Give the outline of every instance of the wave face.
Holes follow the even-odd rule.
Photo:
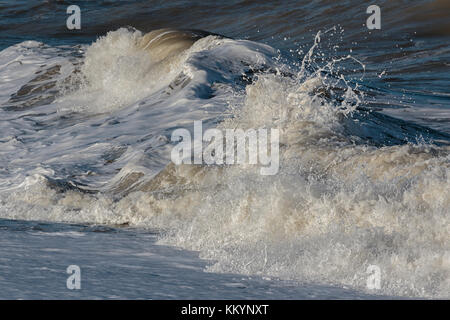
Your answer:
[[[447,298],[450,291],[449,211],[450,205],[450,140],[447,134],[367,110],[363,73],[366,65],[350,55],[338,57],[324,52],[320,44],[341,32],[336,28],[316,35],[314,43],[300,59],[285,56],[269,45],[246,40],[235,40],[203,32],[166,29],[146,33],[130,28],[120,28],[101,37],[91,45],[51,46],[35,41],[25,41],[0,51],[0,77],[5,80],[0,85],[1,121],[0,218],[135,226],[160,230],[160,243],[199,251],[202,258],[212,260],[209,271],[258,275],[366,289],[367,268],[374,264],[381,269],[381,293],[391,295]],[[171,134],[177,127],[192,130],[193,120],[202,120],[206,128],[276,128],[280,130],[280,170],[276,176],[261,176],[258,166],[173,165],[170,161]],[[356,79],[342,71],[342,66],[355,69]]]

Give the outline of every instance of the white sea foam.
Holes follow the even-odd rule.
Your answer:
[[[361,99],[356,90],[346,86],[341,103],[327,98],[322,94],[329,89],[329,82],[322,72],[310,72],[303,68],[287,76],[273,49],[265,45],[210,36],[203,38],[156,70],[139,45],[142,33],[123,29],[110,33],[87,49],[76,88],[57,97],[56,101],[27,111],[49,113],[45,116],[28,118],[47,124],[44,130],[38,130],[20,117],[0,129],[12,128],[16,133],[1,143],[13,154],[6,155],[0,197],[0,218],[120,224],[161,229],[165,232],[159,242],[199,251],[202,257],[214,261],[209,271],[264,275],[282,278],[366,288],[367,266],[376,264],[381,270],[381,293],[407,296],[448,297],[450,290],[449,218],[450,198],[450,148],[424,144],[376,147],[346,132],[343,122],[355,109]],[[192,120],[204,120],[210,126],[241,129],[267,127],[280,128],[280,172],[274,176],[260,176],[257,166],[196,166],[167,164],[171,129],[181,127],[191,128]],[[237,78],[250,71],[262,68],[275,70],[254,77],[249,85],[238,84]],[[55,116],[52,111],[74,120],[69,126]],[[95,194],[83,192],[82,189],[101,190]]]

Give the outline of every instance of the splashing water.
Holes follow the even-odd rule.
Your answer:
[[[249,41],[228,39],[212,35],[194,41],[182,50],[155,59],[143,44],[144,34],[136,30],[120,29],[106,35],[87,48],[83,57],[57,58],[49,52],[56,49],[36,47],[35,64],[41,64],[45,51],[48,55],[47,67],[53,64],[63,66],[58,73],[57,95],[29,109],[17,106],[20,101],[10,101],[17,115],[12,123],[1,126],[17,134],[1,142],[3,147],[22,156],[22,160],[13,161],[3,168],[0,214],[2,218],[106,224],[123,224],[161,230],[159,243],[199,251],[201,257],[212,261],[207,271],[269,276],[305,282],[317,282],[366,289],[367,266],[378,265],[381,271],[381,293],[406,296],[447,297],[450,290],[449,218],[450,198],[450,147],[428,143],[377,144],[356,133],[366,128],[388,135],[393,128],[387,122],[374,129],[375,116],[360,112],[365,97],[361,87],[365,65],[349,55],[326,60],[319,49],[322,33],[316,35],[314,44],[301,61],[289,64],[269,46]],[[193,120],[203,120],[209,127],[228,128],[278,128],[280,132],[280,172],[275,176],[260,176],[257,166],[176,166],[169,163],[170,132],[177,127],[190,128]],[[360,67],[358,81],[351,80],[339,71],[339,65],[348,60]],[[22,50],[24,44],[6,50]]]

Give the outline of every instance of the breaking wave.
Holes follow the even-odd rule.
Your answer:
[[[261,275],[304,282],[330,283],[365,290],[368,265],[377,265],[381,271],[381,293],[405,296],[448,297],[450,290],[449,212],[450,206],[450,149],[445,135],[427,136],[428,131],[364,109],[363,64],[350,56],[331,59],[319,64],[321,33],[316,36],[315,44],[300,62],[286,58],[267,45],[193,31],[160,30],[146,35],[135,29],[119,29],[99,39],[89,47],[78,47],[77,54],[67,48],[51,48],[39,43],[23,43],[6,49],[0,53],[2,64],[0,75],[16,74],[15,98],[5,102],[2,114],[12,120],[1,127],[12,134],[1,141],[4,166],[1,173],[0,218],[124,225],[157,229],[162,233],[159,242],[198,251],[201,257],[211,260],[209,271]],[[192,129],[193,120],[203,120],[208,127],[231,128],[278,128],[280,132],[280,170],[276,176],[261,176],[257,166],[185,165],[176,166],[169,162],[171,131],[180,127]],[[359,81],[347,80],[335,67],[347,60],[362,73]],[[28,53],[30,63],[12,63]],[[36,72],[48,75],[38,80],[29,76]]]

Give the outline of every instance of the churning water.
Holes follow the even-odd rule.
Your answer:
[[[88,225],[126,226],[156,232],[157,243],[200,252],[200,257],[209,261],[207,272],[229,273],[366,290],[367,267],[374,264],[381,269],[382,285],[377,293],[395,296],[448,298],[450,290],[450,30],[448,1],[379,1],[382,17],[381,31],[366,29],[366,6],[357,1],[322,1],[277,2],[231,1],[225,3],[137,1],[106,1],[81,3],[82,28],[79,32],[66,30],[65,2],[0,1],[0,214],[4,243],[12,243],[7,233],[23,232],[22,245],[27,246],[29,228],[10,228],[11,221],[45,221],[53,223],[73,223]],[[276,128],[280,130],[280,170],[275,176],[260,176],[258,166],[176,165],[170,162],[171,134],[177,127],[192,130],[194,120],[201,120],[207,128]],[[124,235],[117,235],[117,244],[124,244]],[[39,257],[29,258],[39,265]]]

